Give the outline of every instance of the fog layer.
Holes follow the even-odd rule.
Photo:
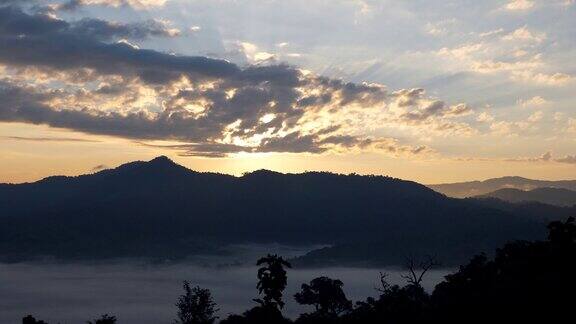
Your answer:
[[[219,266],[201,266],[197,264],[145,265],[135,262],[119,262],[112,264],[29,264],[0,264],[0,323],[17,323],[28,313],[52,323],[83,323],[102,314],[107,313],[117,315],[121,324],[146,324],[171,323],[175,317],[176,309],[174,305],[181,291],[182,280],[189,280],[192,284],[211,289],[215,299],[221,309],[219,314],[221,318],[235,312],[240,312],[254,305],[251,300],[257,296],[256,286],[256,267],[251,265]],[[375,287],[379,279],[378,269],[328,268],[326,269],[292,269],[289,273],[289,286],[285,294],[287,302],[285,309],[286,314],[293,317],[306,309],[295,304],[292,297],[302,283],[322,275],[340,279],[345,283],[345,290],[349,298],[356,301],[376,294]],[[449,271],[439,270],[430,272],[425,283],[426,289],[431,289]],[[387,270],[391,283],[402,283],[399,270]]]

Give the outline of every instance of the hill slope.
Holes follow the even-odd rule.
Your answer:
[[[566,189],[576,191],[576,180],[549,181],[545,180],[536,180],[519,177],[504,177],[500,178],[495,178],[482,181],[463,182],[459,183],[440,184],[428,185],[428,187],[436,191],[444,194],[450,197],[460,198],[464,198],[488,194],[488,193],[505,188],[511,188],[523,190],[532,190],[538,188],[555,188]]]
[[[477,197],[482,198],[495,198],[514,203],[525,202],[538,202],[552,205],[569,207],[575,205],[576,205],[576,191],[558,188],[539,188],[527,191],[510,188],[505,188],[483,195]]]
[[[139,257],[163,259],[177,259],[196,254],[219,253],[222,246],[235,243],[330,244],[360,244],[371,251],[357,251],[366,262],[394,263],[401,262],[407,253],[441,253],[445,258],[460,262],[459,256],[491,249],[510,239],[533,239],[543,236],[543,228],[539,220],[467,201],[448,198],[418,183],[378,176],[341,175],[326,173],[282,174],[263,170],[237,177],[219,174],[194,172],[178,165],[163,156],[148,162],[132,162],[114,169],[77,177],[51,177],[35,183],[15,185],[0,185],[0,253],[4,259],[18,260],[44,256],[66,259],[84,259],[126,257]]]

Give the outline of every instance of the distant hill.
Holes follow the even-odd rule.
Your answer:
[[[576,191],[576,180],[549,181],[545,180],[536,180],[519,177],[503,177],[501,178],[495,178],[482,181],[478,181],[455,183],[428,185],[428,187],[436,191],[444,194],[450,197],[459,198],[465,198],[488,194],[501,189],[510,188],[527,191],[539,188],[549,188],[566,189]]]
[[[480,251],[488,251],[508,240],[541,238],[545,233],[542,224],[548,220],[538,215],[527,215],[471,201],[448,198],[418,183],[380,176],[342,175],[318,172],[287,174],[261,170],[238,177],[220,174],[195,172],[178,165],[164,156],[146,162],[132,162],[113,169],[76,177],[52,177],[33,183],[0,185],[0,259],[16,261],[41,257],[64,259],[101,259],[123,257],[138,257],[159,260],[176,260],[199,254],[225,253],[224,247],[229,244],[250,243],[274,243],[301,245],[316,244],[360,247],[354,253],[366,264],[400,264],[408,254],[440,254],[445,263],[457,263]],[[333,254],[331,262],[337,264],[352,263],[347,254]]]
[[[295,265],[308,267],[348,265],[353,266],[366,266],[382,264],[386,265],[390,259],[395,260],[400,264],[408,256],[429,254],[442,261],[443,266],[457,265],[456,260],[466,260],[466,249],[462,246],[458,249],[451,249],[444,246],[440,240],[429,242],[425,244],[439,244],[435,247],[427,246],[427,251],[433,250],[433,253],[422,251],[422,247],[417,240],[405,242],[401,245],[395,245],[395,249],[387,250],[387,254],[381,253],[383,244],[377,239],[370,239],[348,242],[315,250],[292,261]],[[554,220],[563,219],[576,215],[576,206],[568,207],[561,207],[535,202],[527,202],[513,203],[495,198],[468,198],[464,200],[471,205],[498,210],[514,216],[538,221],[544,225]],[[489,255],[493,251],[486,248],[480,249],[474,243],[467,247],[472,250],[482,251]]]
[[[570,207],[576,205],[576,191],[558,188],[539,188],[527,191],[518,189],[509,188],[505,188],[480,196],[476,196],[479,198],[497,198],[506,201],[515,203],[524,202],[538,202],[551,205]]]

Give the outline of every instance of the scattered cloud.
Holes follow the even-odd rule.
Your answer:
[[[544,41],[547,37],[545,33],[537,33],[529,30],[527,26],[519,28],[510,33],[503,36],[502,39],[506,41],[519,41],[536,43],[540,43]]]
[[[492,122],[496,119],[492,115],[486,112],[483,112],[479,114],[476,120],[480,122],[488,123],[491,122]]]
[[[520,158],[508,159],[505,161],[518,162],[550,162],[570,164],[576,164],[576,155],[568,155],[561,157],[554,157],[552,153],[549,151],[545,153],[538,157],[529,158]]]
[[[425,32],[433,36],[442,36],[447,34],[453,26],[457,24],[457,20],[453,18],[452,19],[448,19],[433,23],[427,23],[425,26]]]
[[[550,102],[547,100],[540,96],[534,96],[534,97],[527,99],[520,99],[517,101],[518,105],[519,105],[525,108],[534,107],[538,107],[546,105]]]
[[[535,6],[534,1],[528,0],[511,0],[506,4],[504,8],[507,10],[512,11],[524,11],[532,9]]]

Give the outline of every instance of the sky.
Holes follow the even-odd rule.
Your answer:
[[[194,170],[238,174],[264,168],[283,172],[328,171],[343,173],[380,174],[427,183],[453,182],[512,175],[541,179],[575,179],[576,171],[576,1],[570,0],[199,0],[0,0],[0,182],[16,183],[34,181],[50,175],[77,175],[164,155]]]

